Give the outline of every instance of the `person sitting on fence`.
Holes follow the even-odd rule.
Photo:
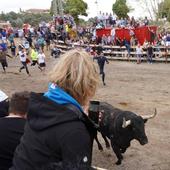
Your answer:
[[[60,56],[61,52],[61,51],[57,46],[57,44],[54,44],[54,46],[51,50],[51,56],[56,58]]]
[[[127,59],[129,60],[131,53],[131,48],[129,40],[128,42],[124,37],[123,43],[126,48],[127,52]]]
[[[20,139],[24,132],[25,121],[29,98],[29,92],[23,91],[25,92],[17,92],[13,94],[10,100],[9,107],[9,115],[0,119],[0,164],[0,170],[8,170],[12,165],[12,161],[15,149],[20,142]]]
[[[123,43],[121,39],[117,37],[115,37],[115,43],[113,43],[117,46],[120,46],[120,49],[123,45]]]

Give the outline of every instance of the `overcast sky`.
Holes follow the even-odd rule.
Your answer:
[[[26,9],[35,8],[41,8],[46,9],[50,8],[51,2],[51,0],[0,0],[0,11],[8,12],[10,11],[14,11],[18,12],[20,8],[24,10]],[[88,8],[89,6],[88,13],[91,18],[97,14],[97,11],[110,12],[112,12],[112,4],[116,1],[114,0],[97,0],[98,1],[98,5],[95,4],[95,2],[96,0],[83,0],[88,3]],[[142,8],[138,7],[141,5],[137,3],[135,3],[135,0],[129,0],[130,3],[129,3],[131,7],[132,7],[135,9],[131,15],[133,15],[136,17],[140,17],[142,14]]]

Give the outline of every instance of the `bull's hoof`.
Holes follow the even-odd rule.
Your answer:
[[[118,160],[116,163],[116,165],[120,165],[121,164],[121,160]]]
[[[125,153],[126,151],[126,149],[121,149],[121,153]]]
[[[116,165],[120,165],[123,159],[123,156],[121,154],[120,157],[116,163]]]

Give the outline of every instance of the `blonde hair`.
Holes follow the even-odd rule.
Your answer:
[[[65,53],[60,59],[53,69],[50,74],[50,81],[57,84],[57,85],[69,94],[75,99],[82,105],[86,105],[89,99],[94,96],[98,83],[99,77],[98,68],[88,53],[87,53],[81,49],[76,49]]]

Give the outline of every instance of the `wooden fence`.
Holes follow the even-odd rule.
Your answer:
[[[125,46],[119,47],[121,46],[112,46],[104,45],[106,46],[102,46],[104,55],[109,59],[116,60],[128,60],[127,55],[127,51]],[[169,47],[161,46],[156,46],[158,47],[153,47],[154,51],[153,61],[162,62],[170,62],[170,45]],[[57,46],[64,54],[64,52],[74,48],[86,48],[87,46],[87,45],[69,44],[65,45],[63,41],[59,41],[57,42]],[[133,46],[131,48],[130,56],[129,60],[133,60],[131,61],[137,60],[136,53],[136,48],[137,47]],[[142,60],[145,61],[147,60],[147,54],[145,49],[143,49]],[[98,47],[98,45],[95,45],[91,44],[88,46],[93,47]]]

